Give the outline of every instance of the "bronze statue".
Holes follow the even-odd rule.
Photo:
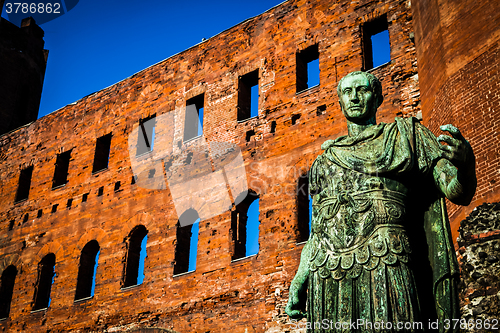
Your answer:
[[[441,135],[437,138],[415,118],[396,118],[394,124],[376,123],[376,112],[383,100],[381,83],[373,74],[362,72],[352,72],[340,80],[337,90],[342,111],[347,120],[348,135],[323,143],[324,152],[314,162],[309,173],[310,191],[313,201],[311,234],[302,252],[299,268],[291,284],[286,312],[293,319],[307,318],[308,332],[405,332],[433,330],[438,326],[441,332],[459,331],[453,320],[459,318],[457,287],[459,273],[444,201],[444,196],[456,204],[468,205],[476,189],[475,160],[471,147],[457,128],[451,125],[441,126],[441,130],[449,132],[451,136]]]

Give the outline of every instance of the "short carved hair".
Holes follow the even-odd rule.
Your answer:
[[[382,87],[381,83],[376,76],[370,73],[359,71],[355,71],[348,74],[341,79],[338,84],[337,89],[337,93],[340,99],[341,93],[341,87],[343,80],[349,77],[356,75],[364,75],[367,79],[369,82],[370,86],[373,90],[374,94],[376,95],[377,101],[377,108],[383,103]]]

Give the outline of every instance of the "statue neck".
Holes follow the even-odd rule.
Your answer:
[[[351,136],[356,136],[358,135],[366,129],[371,126],[376,125],[376,122],[374,117],[372,118],[371,118],[365,122],[359,123],[355,123],[348,120],[347,121],[348,135]]]

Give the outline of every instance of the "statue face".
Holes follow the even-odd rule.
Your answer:
[[[368,80],[364,75],[360,74],[358,75],[354,75],[346,78],[342,81],[341,90],[341,94],[339,98],[343,114],[348,120],[355,123],[364,122],[374,117],[377,109],[376,102],[376,97]]]

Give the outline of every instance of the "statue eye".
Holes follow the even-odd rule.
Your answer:
[[[344,90],[344,94],[349,93],[350,93],[352,89],[351,88],[347,88],[345,89]]]

